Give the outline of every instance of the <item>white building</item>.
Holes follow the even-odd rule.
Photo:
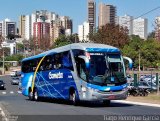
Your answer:
[[[31,16],[30,15],[26,15],[25,18],[26,19],[25,22],[25,39],[28,40],[31,38]]]
[[[146,40],[147,39],[148,31],[148,20],[144,18],[137,18],[139,19],[134,19],[133,22],[133,34],[135,35],[139,35],[140,37],[141,38]]]
[[[34,23],[38,21],[37,20],[36,14],[32,14],[31,17],[31,36],[33,37],[34,30],[33,29]]]
[[[120,16],[118,19],[118,21],[119,25],[125,28],[125,26],[128,30],[128,34],[131,35],[133,34],[133,17],[128,15],[123,15],[125,16]]]
[[[10,55],[16,54],[16,42],[14,42],[4,41],[4,43],[3,41],[1,45],[3,49],[5,47],[10,48]]]
[[[81,41],[85,42],[88,42],[89,40],[89,31],[90,33],[89,28],[89,22],[84,22],[83,25],[79,25],[78,28],[78,33],[79,41],[83,42]]]
[[[66,29],[65,31],[65,35],[68,36],[70,36],[72,34],[71,29]]]

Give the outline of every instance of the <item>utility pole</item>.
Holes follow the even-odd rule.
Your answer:
[[[3,49],[3,74],[5,74],[5,68],[4,65],[5,67],[4,57],[5,59],[4,54],[4,47]]]
[[[140,66],[141,62],[140,61],[140,50],[139,53],[139,75],[138,73],[140,79],[140,70],[141,72]]]
[[[139,52],[139,73],[140,71],[140,50]]]

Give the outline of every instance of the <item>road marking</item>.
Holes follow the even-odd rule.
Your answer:
[[[1,93],[5,95],[6,93],[7,92],[3,92]]]
[[[10,91],[10,94],[14,94],[14,92],[12,91]]]
[[[22,94],[22,91],[18,90],[20,91],[13,92],[15,91],[10,91],[8,92],[4,91],[0,93],[4,95],[9,94]]]
[[[20,91],[16,91],[20,94],[23,92]]]

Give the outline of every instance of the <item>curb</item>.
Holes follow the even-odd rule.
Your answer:
[[[0,106],[0,115],[2,119],[2,121],[9,121],[6,114],[4,112],[2,108]]]
[[[136,105],[147,106],[156,107],[160,108],[160,104],[153,104],[149,103],[135,102],[131,101],[119,100],[114,100],[113,102],[119,103],[130,104]]]

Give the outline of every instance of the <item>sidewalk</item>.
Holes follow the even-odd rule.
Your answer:
[[[137,105],[146,106],[156,107],[160,108],[160,104],[154,104],[150,103],[138,102],[133,101],[121,100],[115,100],[114,102],[122,103],[127,104]]]
[[[117,100],[114,102],[118,102],[128,104],[138,105],[149,106],[156,107],[160,107],[160,94],[158,95],[155,93],[151,94],[149,94],[149,95],[145,97],[141,96],[133,97],[135,96],[130,96],[125,100]]]

